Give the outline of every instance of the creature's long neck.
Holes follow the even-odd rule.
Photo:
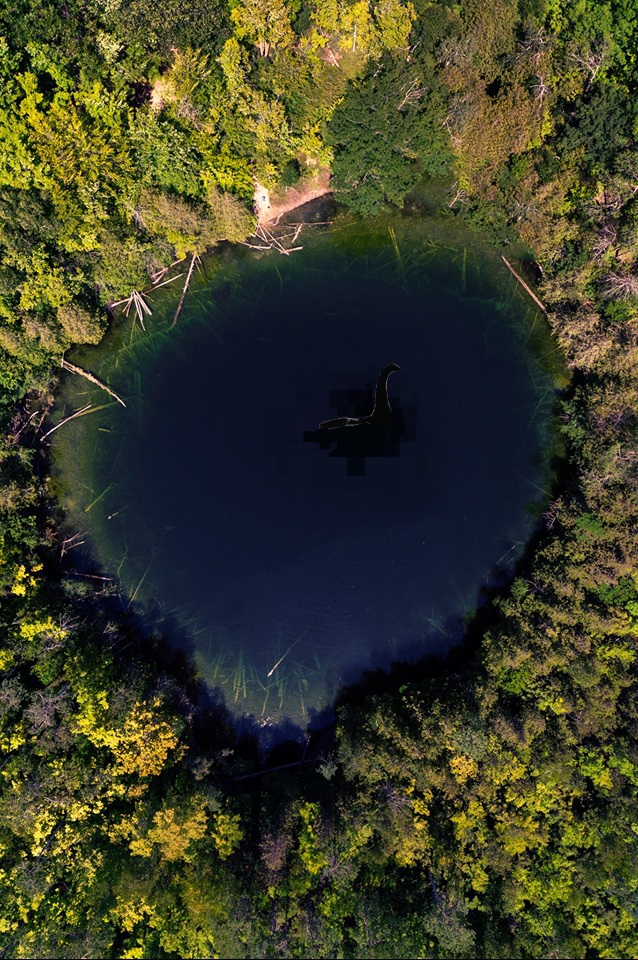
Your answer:
[[[375,391],[374,406],[371,415],[360,417],[341,417],[324,421],[319,424],[319,429],[333,429],[375,424],[389,430],[392,424],[392,414],[387,389],[388,379],[391,373],[400,369],[399,365],[392,363],[382,370],[377,380]]]
[[[388,395],[388,380],[391,373],[398,369],[396,364],[391,364],[382,370],[377,379],[374,405],[371,418],[381,415],[391,413],[391,410]]]

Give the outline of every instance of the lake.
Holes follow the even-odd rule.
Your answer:
[[[287,717],[302,725],[365,670],[447,649],[462,637],[464,620],[489,586],[510,571],[538,522],[550,480],[556,352],[540,312],[489,245],[449,218],[396,215],[361,224],[339,215],[332,226],[306,223],[296,243],[304,248],[289,255],[230,246],[208,258],[192,284],[178,321],[171,329],[183,278],[153,294],[144,330],[133,316],[118,317],[102,346],[78,351],[72,359],[104,379],[126,400],[126,409],[80,377],[68,377],[59,395],[57,417],[93,405],[52,435],[55,477],[66,516],[66,536],[81,534],[99,575],[119,578],[125,600],[192,652],[201,674],[236,714],[251,714],[263,725]],[[398,365],[378,394],[392,417],[384,425],[364,423],[318,429],[323,421],[371,415],[379,373],[390,364]]]

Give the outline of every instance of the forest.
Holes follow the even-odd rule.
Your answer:
[[[632,958],[638,956],[638,441],[638,6],[630,0],[194,0],[0,0],[0,812],[0,956],[17,958],[518,957]],[[112,315],[109,305],[145,288],[167,265],[252,233],[254,179],[272,191],[310,182],[327,169],[337,199],[361,217],[404,203],[423,178],[445,185],[447,213],[486,233],[497,247],[524,243],[537,272],[535,287],[571,375],[558,411],[565,461],[536,541],[513,581],[469,626],[465,651],[427,670],[378,674],[339,700],[334,728],[302,754],[263,755],[254,739],[213,702],[188,661],[155,636],[143,635],[109,586],[77,577],[61,550],[42,428],[72,345],[99,342]]]

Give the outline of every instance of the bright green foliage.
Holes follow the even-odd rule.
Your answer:
[[[142,174],[142,182],[156,187],[164,191],[170,191],[186,196],[195,196],[201,191],[199,171],[202,165],[202,159],[197,140],[181,122],[167,116],[156,116],[150,111],[140,111],[133,126],[131,137],[136,153],[136,162]]]
[[[219,811],[214,818],[214,825],[212,831],[213,840],[218,854],[221,860],[226,860],[234,851],[242,840],[244,835],[240,825],[241,818],[238,814],[234,814],[223,811]]]
[[[17,79],[25,94],[16,109],[20,120],[4,133],[5,150],[18,132],[21,137],[22,155],[17,165],[5,169],[0,175],[3,185],[25,188],[28,182],[47,192],[65,232],[58,241],[67,251],[95,249],[95,224],[107,218],[110,201],[125,202],[131,182],[132,165],[124,137],[126,118],[122,102],[97,83],[73,96],[60,90],[49,104],[40,91],[37,76],[27,73]],[[8,155],[16,155],[8,148]]]
[[[291,25],[291,8],[287,0],[239,0],[238,4],[234,6],[231,12],[231,19],[239,39],[245,39],[256,45],[262,58],[270,55],[271,49],[285,49],[291,46],[295,38]]]
[[[345,0],[332,0],[327,3],[314,2],[313,6],[312,21],[317,32],[315,42],[319,44],[321,39],[339,47],[338,57],[345,59],[348,70],[355,63],[363,64],[370,57],[378,57],[385,51],[408,50],[411,27],[416,15],[413,3],[397,0],[382,0],[378,3],[367,0],[356,0],[352,3]]]
[[[158,775],[166,765],[167,757],[177,749],[177,756],[181,753],[178,737],[173,725],[157,715],[157,708],[161,705],[158,698],[147,704],[135,703],[122,720],[112,724],[109,715],[109,705],[106,692],[87,685],[79,684],[75,693],[78,704],[78,711],[74,721],[75,729],[97,747],[106,747],[112,752],[117,775],[133,773],[141,777]]]
[[[207,831],[207,818],[205,801],[193,801],[186,809],[164,804],[153,816],[152,824],[141,836],[139,829],[140,821],[137,817],[138,828],[129,845],[131,851],[134,855],[147,858],[152,856],[157,850],[161,861],[169,862],[184,861],[191,862],[195,856],[193,846],[204,837]]]
[[[191,0],[186,11],[181,0],[127,0],[112,2],[101,0],[89,0],[88,6],[100,24],[111,44],[116,43],[125,49],[129,43],[136,52],[152,50],[165,55],[173,48],[199,47],[204,46],[214,49],[222,44],[229,29],[226,4],[218,0]]]

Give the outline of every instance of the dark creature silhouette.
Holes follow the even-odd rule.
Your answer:
[[[369,425],[380,427],[387,432],[391,431],[393,424],[392,412],[388,395],[388,381],[390,374],[401,369],[397,364],[391,363],[382,370],[377,379],[373,409],[370,415],[359,417],[340,417],[324,421],[319,424],[319,429],[336,429]]]
[[[318,442],[323,450],[333,447],[328,456],[347,458],[347,474],[353,476],[361,476],[365,474],[365,462],[367,457],[379,457],[398,456],[400,438],[406,433],[402,409],[392,410],[388,394],[388,381],[390,374],[401,369],[397,364],[391,363],[382,370],[377,379],[372,412],[365,416],[344,416],[322,421],[317,430],[304,432],[304,442]]]

